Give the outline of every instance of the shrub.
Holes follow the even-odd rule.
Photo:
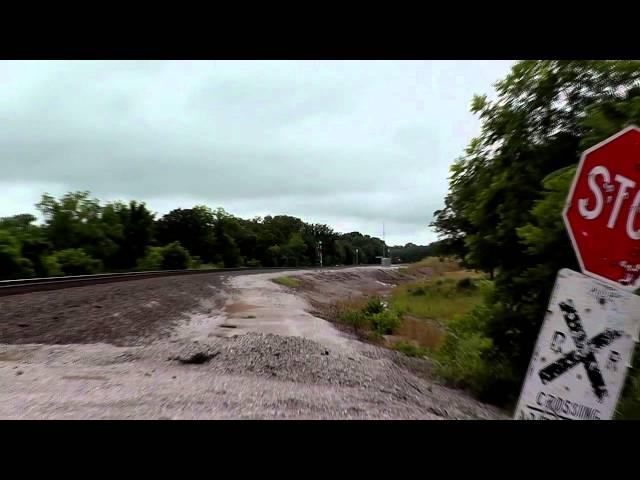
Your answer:
[[[33,264],[27,259],[21,256],[21,245],[18,239],[8,231],[0,230],[0,279],[11,279],[32,277],[34,273]]]
[[[621,398],[617,406],[615,418],[627,420],[640,420],[640,348],[636,346],[635,350],[622,393]]]
[[[44,276],[49,277],[63,276],[64,274],[60,265],[57,259],[54,255],[45,256],[41,257],[41,263],[44,270]]]
[[[436,359],[439,363],[438,372],[448,381],[456,386],[469,389],[482,400],[495,403],[504,399],[507,392],[511,391],[517,382],[513,372],[506,360],[494,345],[491,335],[494,326],[493,321],[501,315],[501,306],[495,304],[490,306],[484,301],[465,314],[456,316],[449,324],[449,329],[444,341],[436,353]],[[493,285],[489,282],[483,282],[478,285],[486,300],[493,292]]]
[[[362,312],[366,315],[372,315],[384,312],[385,308],[384,305],[379,298],[376,297],[369,300],[362,309]]]
[[[176,270],[187,269],[191,260],[189,253],[185,248],[181,246],[179,242],[174,242],[167,245],[163,248],[163,255],[160,268],[163,270]]]
[[[471,278],[468,277],[460,279],[457,283],[457,288],[461,290],[468,290],[476,288],[476,287]]]
[[[373,331],[380,335],[390,335],[400,328],[402,322],[400,316],[394,311],[387,310],[371,315],[369,319]]]
[[[428,349],[417,346],[412,343],[403,340],[397,342],[393,345],[393,349],[400,352],[412,357],[425,357],[428,353]]]
[[[630,375],[627,388],[625,390],[616,410],[616,419],[633,420],[640,420],[640,376],[636,375]]]
[[[32,261],[26,258],[21,257],[18,262],[19,269],[20,273],[20,277],[25,278],[31,278],[35,276],[35,270]]]
[[[259,268],[262,266],[260,261],[255,259],[251,259],[246,262],[246,266],[252,268]]]
[[[137,270],[146,271],[159,270],[161,267],[163,259],[163,247],[155,247],[147,247],[144,258],[139,259],[137,263]]]
[[[102,268],[102,264],[99,260],[95,259],[86,253],[83,249],[77,248],[72,248],[55,252],[53,256],[55,260],[58,264],[64,275],[83,275],[94,274],[100,272]]]
[[[368,322],[366,315],[362,312],[358,310],[348,310],[340,314],[339,319],[344,323],[350,326],[355,330],[358,331],[365,327]]]
[[[196,269],[202,268],[202,261],[200,256],[191,256],[190,265],[189,263],[189,268]]]

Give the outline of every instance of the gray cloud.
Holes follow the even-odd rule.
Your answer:
[[[0,62],[0,186],[0,216],[34,210],[33,206],[45,190],[57,195],[69,190],[88,189],[101,200],[134,198],[144,200],[159,213],[197,203],[223,207],[241,216],[285,213],[336,226],[340,231],[355,230],[378,236],[384,219],[391,243],[422,243],[435,239],[427,226],[447,190],[448,167],[479,128],[478,121],[467,110],[473,93],[492,93],[492,82],[504,76],[512,62],[350,62],[281,61],[231,62],[151,61],[5,62]]]

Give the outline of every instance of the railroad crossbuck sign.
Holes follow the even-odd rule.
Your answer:
[[[640,128],[631,126],[596,145],[583,153],[568,198],[563,216],[583,273],[607,281],[614,282],[623,288],[634,290],[640,286]]]
[[[622,389],[640,327],[640,296],[568,269],[563,269],[559,271],[546,316],[536,344],[515,414],[515,419],[548,420],[554,419],[583,420],[610,419],[613,415],[617,401]]]

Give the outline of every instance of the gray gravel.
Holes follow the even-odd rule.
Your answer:
[[[167,360],[216,375],[249,375],[280,382],[288,389],[294,385],[301,390],[324,386],[328,389],[357,389],[362,402],[359,414],[354,416],[364,418],[375,418],[386,410],[385,406],[395,409],[397,418],[488,419],[503,418],[502,412],[478,402],[457,391],[447,388],[424,376],[432,367],[426,360],[412,359],[402,354],[371,345],[363,345],[360,352],[338,347],[328,348],[316,342],[300,337],[289,337],[251,332],[244,335],[223,339],[217,339],[206,344],[192,343],[178,347],[178,354]],[[282,411],[288,411],[292,403],[299,407],[304,403],[289,398],[273,403]],[[194,365],[190,360],[198,356],[208,360]],[[328,418],[341,418],[341,414],[329,413]],[[304,409],[296,408],[298,414],[304,414]],[[336,412],[345,410],[337,407]]]

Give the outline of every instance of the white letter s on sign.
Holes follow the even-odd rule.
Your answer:
[[[603,195],[596,182],[596,176],[601,175],[603,176],[606,183],[610,183],[610,175],[608,170],[602,166],[597,166],[593,168],[589,174],[588,182],[589,186],[595,197],[596,203],[595,207],[592,209],[588,209],[588,199],[586,198],[579,199],[578,206],[580,214],[586,219],[591,220],[597,218],[601,213],[603,209]]]

